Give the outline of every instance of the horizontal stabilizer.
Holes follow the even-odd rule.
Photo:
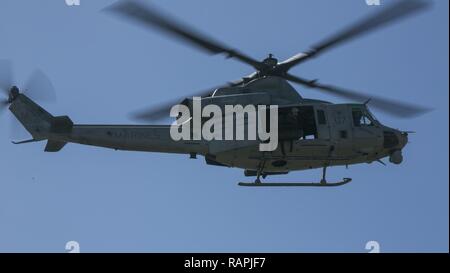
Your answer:
[[[47,144],[45,148],[45,152],[57,152],[61,150],[66,144],[67,143],[62,141],[48,140]]]

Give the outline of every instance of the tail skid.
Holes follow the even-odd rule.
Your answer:
[[[30,139],[29,140],[19,141],[12,141],[12,143],[17,145],[20,144],[24,144],[29,143],[42,141],[43,140]]]

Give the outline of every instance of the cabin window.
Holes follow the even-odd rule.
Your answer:
[[[327,121],[326,120],[325,112],[322,110],[317,110],[317,114],[318,122],[319,125],[326,125]]]
[[[354,126],[358,127],[365,126],[373,126],[373,121],[370,116],[363,112],[362,110],[358,109],[354,109],[352,112],[352,114]]]

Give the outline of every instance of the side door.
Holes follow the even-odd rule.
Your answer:
[[[326,105],[318,105],[314,107],[315,109],[316,120],[317,132],[318,139],[325,140],[330,140],[331,136],[330,135],[330,125],[329,121],[328,110]]]
[[[332,145],[334,145],[334,155],[341,157],[348,157],[354,155],[352,144],[352,136],[351,117],[349,109],[347,105],[343,104],[334,104],[328,106],[328,113],[330,128],[330,134]]]

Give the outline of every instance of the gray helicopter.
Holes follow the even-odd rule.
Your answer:
[[[47,140],[45,152],[59,152],[68,142],[122,150],[185,154],[194,159],[199,155],[203,156],[208,165],[242,168],[246,176],[256,176],[255,182],[239,182],[240,186],[305,186],[326,187],[344,185],[352,180],[347,178],[337,182],[326,182],[326,167],[376,162],[385,164],[382,159],[388,157],[391,163],[398,164],[403,162],[402,150],[408,142],[408,133],[385,126],[373,116],[368,106],[394,116],[408,118],[424,114],[429,108],[398,102],[337,87],[302,78],[289,73],[290,69],[338,45],[423,10],[429,6],[427,2],[416,0],[401,0],[314,45],[310,50],[280,62],[271,54],[261,62],[228,47],[174,20],[162,15],[157,9],[140,1],[120,1],[106,8],[107,12],[147,27],[151,27],[170,35],[212,54],[223,54],[256,68],[255,72],[241,79],[194,95],[201,98],[202,105],[217,105],[222,106],[231,104],[250,105],[278,105],[278,145],[274,151],[259,151],[258,146],[261,140],[175,140],[170,136],[171,125],[94,125],[74,124],[68,116],[53,116],[31,99],[54,93],[51,83],[42,72],[37,71],[26,86],[26,95],[13,84],[11,62],[0,60],[0,88],[8,96],[2,103],[3,109],[7,107],[31,135],[32,139],[12,143],[20,144]],[[278,183],[260,182],[265,176],[286,174],[292,171],[314,169],[323,168],[323,178],[317,183]],[[137,112],[131,116],[137,120],[148,122],[167,118],[173,105],[184,105],[191,110],[193,106],[192,96]],[[336,104],[319,100],[303,98],[289,82],[312,88],[359,103]]]

